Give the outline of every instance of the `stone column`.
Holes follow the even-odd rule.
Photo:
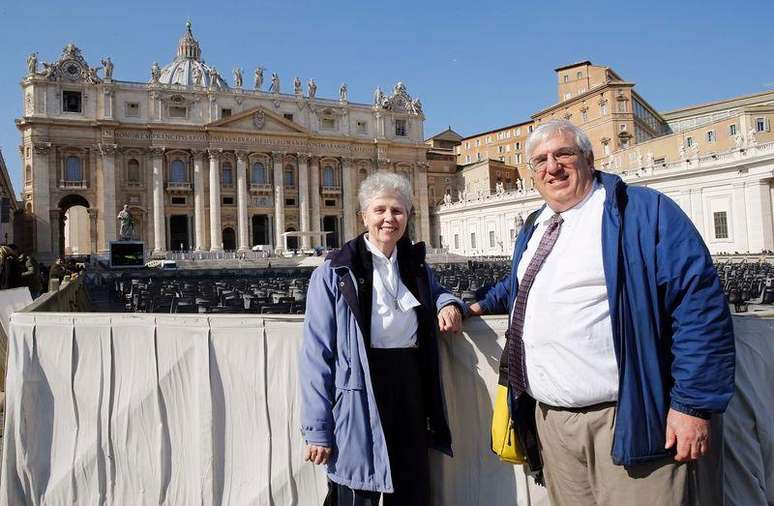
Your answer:
[[[238,247],[239,251],[247,251],[250,247],[249,243],[248,226],[248,199],[246,171],[247,161],[247,153],[243,151],[236,152],[237,158],[237,203],[238,209],[237,213],[238,223]]]
[[[222,251],[221,211],[220,176],[220,159],[222,154],[222,150],[216,149],[210,149],[209,154],[210,165],[209,178],[210,230],[210,251]]]
[[[50,185],[57,186],[59,181],[58,172],[54,170],[55,175],[53,180],[50,176],[50,159],[54,151],[49,143],[33,145],[33,158],[32,162],[33,180],[32,208],[34,215],[35,249],[39,259],[50,263],[58,253],[52,249],[51,239],[50,204]]]
[[[205,151],[196,150],[192,152],[193,158],[194,208],[194,247],[196,251],[202,251],[206,250],[205,215],[205,206],[204,193],[205,183],[204,176]]]
[[[353,200],[354,192],[353,183],[354,175],[352,172],[352,160],[349,158],[342,158],[342,171],[341,175],[342,187],[343,213],[343,241],[345,242],[351,239],[355,236],[354,221],[354,209]]]
[[[154,223],[154,254],[164,254],[166,250],[165,211],[165,195],[163,171],[163,148],[151,148],[153,179],[153,201]]]
[[[97,225],[98,211],[95,209],[87,209],[88,219],[89,217],[90,235],[90,252],[96,252],[97,248]]]
[[[299,219],[301,232],[306,233],[310,231],[309,222],[309,198],[308,200],[309,190],[308,164],[309,154],[298,153],[298,163],[299,179],[298,184],[299,206]],[[307,235],[303,235],[301,243],[302,249],[309,249],[310,245],[310,239]]]
[[[283,243],[282,234],[285,230],[284,201],[284,190],[283,163],[284,153],[280,152],[272,152],[274,168],[273,173],[273,182],[275,190],[274,194],[275,214],[275,242],[274,247],[275,251],[281,251],[283,248]]]
[[[63,225],[61,221],[64,217],[64,212],[63,214],[59,208],[49,210],[49,217],[51,240],[51,250],[55,258],[63,255],[64,246],[62,243],[62,233]]]
[[[734,242],[733,248],[729,243],[729,250],[738,251],[742,253],[752,252],[750,245],[748,233],[748,219],[747,214],[749,206],[744,182],[738,182],[733,184],[733,207],[727,210],[727,223],[729,238],[733,238]],[[712,234],[711,236],[714,240],[714,214],[712,217]]]
[[[115,162],[116,145],[112,144],[99,144],[98,149],[101,156],[101,187],[96,188],[98,197],[98,207],[101,211],[100,229],[103,233],[99,237],[99,253],[104,254],[109,253],[109,246],[111,241],[115,241],[117,237],[116,231],[117,223],[116,198],[116,185]]]
[[[320,232],[320,213],[321,209],[320,186],[320,177],[319,158],[315,157],[310,159],[310,188],[309,188],[311,199],[311,232]],[[324,243],[319,235],[312,238],[312,246],[322,246]]]
[[[750,253],[756,253],[765,250],[774,250],[774,216],[772,216],[772,204],[771,187],[768,180],[760,180],[747,183],[746,188],[746,200],[749,211],[747,222],[750,224],[749,229],[749,249]]]
[[[416,240],[423,241],[430,247],[431,243],[429,214],[428,185],[427,182],[427,170],[428,164],[423,162],[414,163],[414,191],[417,201],[413,204],[416,206],[415,217],[418,226],[417,229],[419,236]]]

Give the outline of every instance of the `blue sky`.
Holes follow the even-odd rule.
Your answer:
[[[115,80],[146,81],[153,61],[163,65],[172,60],[186,20],[190,18],[205,60],[231,79],[231,69],[238,64],[248,77],[257,64],[279,73],[286,90],[295,75],[318,82],[318,96],[335,97],[340,83],[347,82],[352,101],[370,102],[375,86],[390,90],[397,80],[404,81],[412,95],[421,97],[426,115],[425,132],[427,137],[450,125],[463,136],[528,119],[530,114],[556,101],[555,67],[584,59],[613,68],[620,76],[637,84],[635,89],[659,111],[774,88],[774,61],[770,55],[774,42],[774,3],[770,0],[735,2],[706,1],[586,2],[556,0],[549,2],[404,1],[334,0],[315,2],[274,1],[144,2],[6,0],[0,7],[0,63],[3,69],[0,90],[0,144],[17,192],[20,186],[19,135],[13,120],[21,115],[22,100],[19,84],[25,70],[26,55],[38,50],[40,61],[55,60],[67,42],[75,42],[93,67],[105,56],[113,58]]]

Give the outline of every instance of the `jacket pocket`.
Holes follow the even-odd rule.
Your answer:
[[[367,392],[362,389],[346,389],[336,387],[336,400],[333,409],[335,452],[330,470],[338,476],[351,480],[362,481],[373,475],[374,463],[373,448],[367,404]]]

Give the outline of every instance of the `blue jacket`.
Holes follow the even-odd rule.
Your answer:
[[[367,352],[370,347],[370,324],[373,269],[369,252],[361,235],[330,256],[313,272],[307,294],[304,337],[300,352],[299,365],[302,431],[307,443],[334,448],[328,467],[328,475],[331,480],[354,489],[393,493],[389,458],[371,381]],[[437,311],[453,302],[466,309],[462,302],[440,286],[425,262],[425,248],[423,243],[413,244],[405,237],[398,244],[398,264],[402,282],[421,303],[417,310],[418,326],[417,339],[420,356],[422,383],[419,387],[428,416],[428,440],[430,446],[451,455],[451,436],[446,417],[440,378],[437,335]]]
[[[675,452],[664,450],[667,413],[670,407],[687,414],[704,417],[724,411],[734,391],[734,342],[730,312],[710,255],[697,230],[675,202],[659,192],[644,187],[628,186],[616,175],[598,172],[594,175],[606,190],[602,224],[602,252],[619,378],[619,388],[612,454],[615,464],[628,465],[660,458]],[[491,313],[510,313],[518,287],[516,273],[519,262],[535,226],[521,232],[516,242],[511,273],[488,291],[481,303],[485,311]]]

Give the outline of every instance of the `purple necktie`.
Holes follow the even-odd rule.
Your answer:
[[[525,368],[524,345],[522,337],[527,298],[536,276],[544,262],[557,240],[563,220],[559,214],[554,214],[548,221],[547,228],[519,284],[512,317],[510,325],[506,333],[508,353],[508,378],[514,400],[527,390],[527,378]]]

